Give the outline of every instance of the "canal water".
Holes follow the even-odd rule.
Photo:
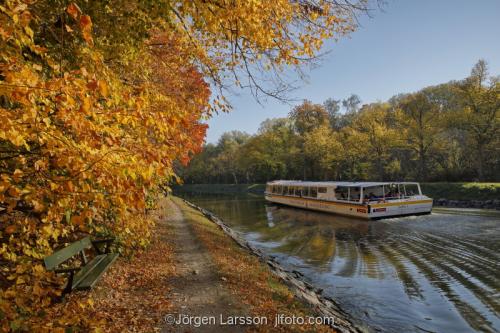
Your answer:
[[[267,203],[262,196],[252,194],[235,196],[188,194],[184,192],[181,196],[221,217],[225,222],[255,246],[275,257],[283,266],[302,272],[308,281],[336,300],[344,310],[370,331],[400,332],[500,332],[500,213],[486,211],[435,209],[432,215],[394,218],[376,221],[367,221]]]

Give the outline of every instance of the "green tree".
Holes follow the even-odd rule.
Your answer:
[[[239,168],[238,157],[241,147],[249,140],[250,136],[249,134],[239,131],[231,131],[223,134],[219,140],[217,145],[220,150],[220,152],[217,157],[217,163],[221,174],[231,175],[231,180],[227,179],[226,182],[232,182],[237,185],[244,171]]]
[[[242,151],[240,155],[240,163],[246,167],[253,180],[260,181],[265,181],[275,179],[295,178],[297,174],[297,170],[301,170],[300,155],[300,151],[298,147],[298,138],[293,128],[291,120],[287,118],[279,118],[264,121],[259,128],[258,135],[253,137],[242,147]]]

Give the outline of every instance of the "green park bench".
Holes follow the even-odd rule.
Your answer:
[[[93,242],[89,236],[77,241],[45,258],[44,259],[45,268],[56,273],[64,273],[68,274],[68,282],[62,294],[70,293],[73,290],[82,290],[91,289],[103,274],[118,257],[118,253],[110,253],[110,248],[111,244],[114,240],[113,238],[93,240]],[[63,263],[79,254],[82,263],[79,267],[61,268],[57,268]],[[89,261],[85,254],[85,250],[93,247],[97,255]]]

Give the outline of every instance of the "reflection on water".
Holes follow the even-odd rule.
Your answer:
[[[183,195],[193,202],[215,213],[255,245],[275,257],[284,265],[302,272],[309,281],[337,300],[349,312],[373,329],[394,332],[469,332],[473,330],[491,332],[500,331],[500,216],[493,214],[449,214],[444,211],[425,216],[397,218],[377,221],[367,221],[265,203],[263,197],[252,195],[236,197]]]

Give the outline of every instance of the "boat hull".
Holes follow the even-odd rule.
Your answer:
[[[374,203],[368,204],[360,204],[332,201],[313,199],[298,197],[285,196],[272,194],[265,194],[266,200],[271,202],[300,208],[354,217],[366,219],[376,219],[407,215],[414,215],[427,214],[431,213],[432,207],[432,199],[426,198],[425,199]]]

